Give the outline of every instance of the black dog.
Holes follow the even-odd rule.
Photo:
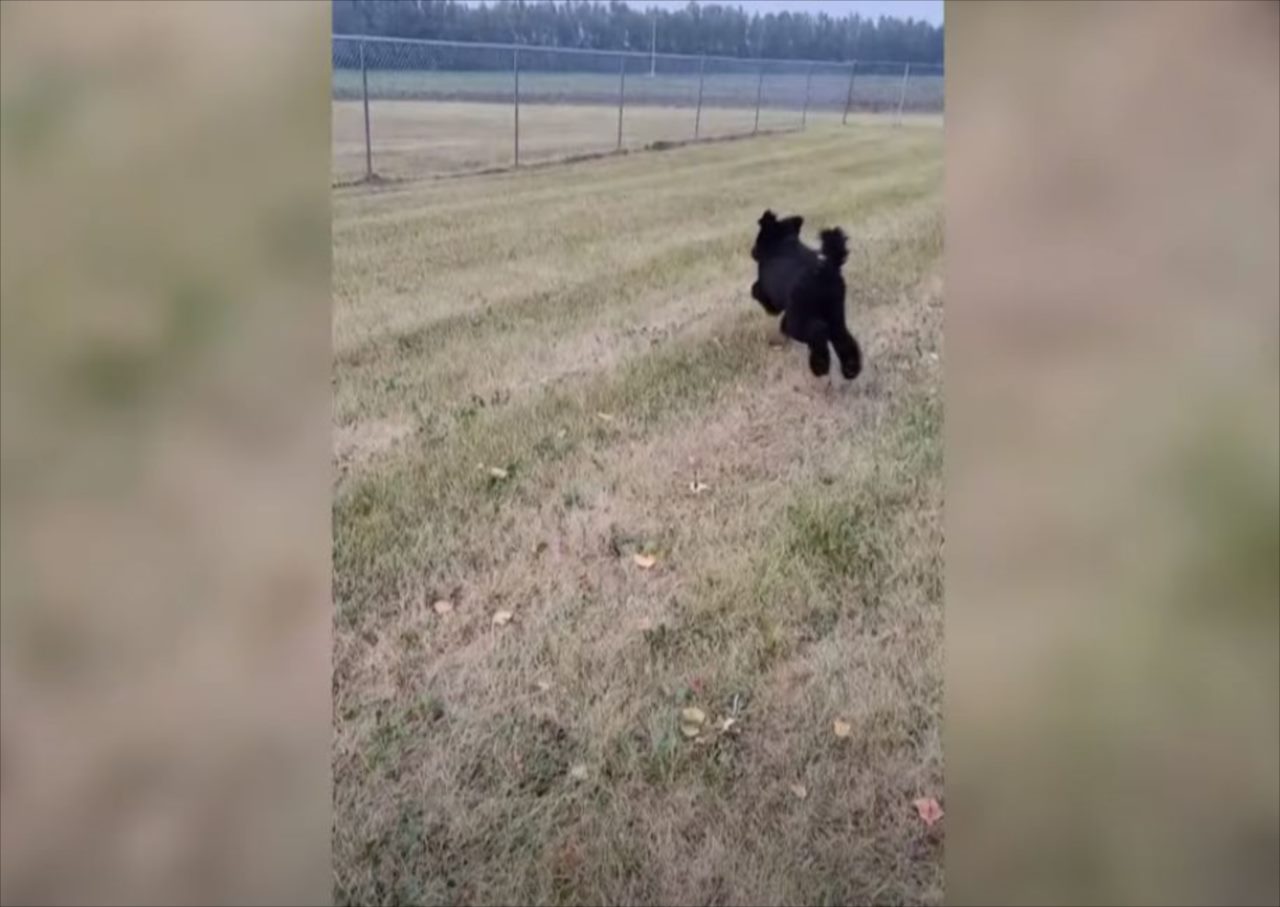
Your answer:
[[[782,315],[780,327],[784,335],[809,346],[809,367],[815,376],[827,375],[830,369],[829,344],[835,349],[844,378],[852,380],[861,372],[862,360],[860,347],[846,326],[844,301],[846,289],[841,269],[848,256],[847,237],[839,227],[820,232],[820,254],[802,243],[799,237],[803,219],[800,215],[779,220],[771,210],[766,210],[758,222],[760,229],[751,253],[758,266],[758,280],[752,285],[751,294],[770,315]]]

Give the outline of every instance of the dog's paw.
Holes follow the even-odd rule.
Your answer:
[[[830,355],[824,350],[812,350],[809,359],[809,366],[813,375],[817,377],[822,377],[827,375],[830,370]]]
[[[861,363],[849,362],[841,362],[841,373],[844,378],[851,381],[857,378],[861,371]]]

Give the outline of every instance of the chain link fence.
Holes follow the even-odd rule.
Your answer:
[[[911,116],[943,113],[943,67],[878,61],[845,63],[743,59],[339,35],[332,38],[333,176],[340,183],[379,177],[396,179],[514,167],[564,158],[764,132],[803,129],[821,119],[853,126],[877,115],[898,123]]]

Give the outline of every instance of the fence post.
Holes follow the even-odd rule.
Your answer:
[[[365,41],[360,41],[360,59],[362,75],[362,88],[364,125],[366,145],[366,179],[372,179],[373,175],[371,152],[370,122],[366,63],[365,56]]]
[[[910,63],[905,63],[904,75],[901,87],[898,107],[897,112],[896,125],[901,125],[904,101],[905,101],[905,93],[910,71]]]
[[[653,79],[656,75],[656,30],[658,10],[655,8],[653,11],[652,29],[651,50],[651,65],[650,78]]]
[[[624,54],[620,59],[620,76],[619,95],[618,118],[617,141],[617,149],[621,150],[622,146],[623,130],[623,114],[625,91],[625,78],[626,62],[627,58]]]
[[[697,106],[695,118],[695,127],[694,140],[697,141],[699,137],[700,127],[700,117],[702,105],[706,58],[704,54],[700,61]]]
[[[842,119],[842,125],[847,125],[847,119],[851,106],[857,62],[855,59],[851,65],[850,77],[848,87],[845,107]]]
[[[806,127],[807,121],[807,112],[810,102],[810,97],[811,83],[815,63],[810,63],[807,70],[805,95],[802,113],[802,120],[801,127],[803,131]]]
[[[516,74],[516,89],[515,93],[516,105],[516,167],[520,166],[520,51],[514,49],[511,53],[511,62]]]
[[[758,131],[759,120],[763,81],[765,68],[763,61],[760,65],[755,112],[755,120],[752,134],[755,135]]]

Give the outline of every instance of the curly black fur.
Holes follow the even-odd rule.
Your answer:
[[[751,294],[770,315],[781,315],[781,330],[787,336],[808,346],[810,370],[817,376],[826,375],[830,369],[829,344],[840,360],[841,374],[848,380],[855,379],[862,369],[861,349],[846,326],[844,302],[846,289],[841,269],[848,256],[847,237],[839,227],[820,232],[820,252],[809,248],[799,239],[803,218],[796,216],[780,219],[769,209],[758,220],[759,232],[750,255],[758,264],[758,278],[751,288]]]

